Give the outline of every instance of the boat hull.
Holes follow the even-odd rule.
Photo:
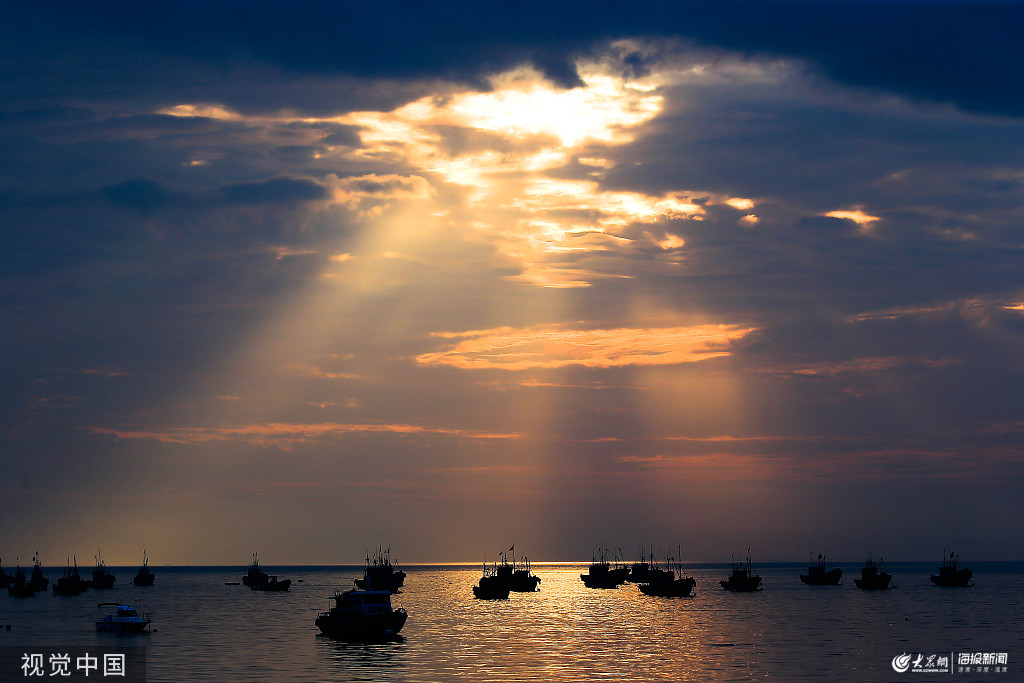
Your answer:
[[[688,597],[692,596],[695,585],[695,579],[688,577],[687,578],[656,581],[649,583],[639,585],[639,590],[644,594],[657,597]]]
[[[335,640],[354,642],[377,642],[397,639],[407,619],[407,612],[400,608],[385,614],[341,614],[334,610],[319,614],[315,623],[323,635]]]
[[[113,621],[106,621],[100,620],[96,622],[96,629],[100,632],[130,634],[147,633],[151,621],[146,620],[135,622]]]
[[[965,569],[954,572],[940,572],[940,575],[931,575],[930,578],[935,585],[946,587],[966,587],[971,585],[972,573],[971,569]]]
[[[842,575],[842,569],[835,569],[828,571],[816,571],[810,567],[808,575],[801,574],[800,579],[802,583],[809,585],[825,586],[838,585],[841,583]]]

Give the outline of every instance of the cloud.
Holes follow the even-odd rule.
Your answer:
[[[184,427],[165,430],[111,428],[107,427],[92,427],[88,430],[94,434],[112,436],[121,440],[140,440],[182,445],[197,445],[222,442],[238,442],[286,450],[290,450],[297,445],[314,443],[326,439],[334,439],[351,434],[435,435],[469,439],[514,439],[520,436],[513,433],[491,433],[478,431],[443,428],[433,428],[407,424],[351,424],[329,423],[301,424],[279,423],[262,423],[237,426],[211,427]]]
[[[443,338],[464,338],[453,347],[445,351],[423,354],[417,357],[417,362],[424,365],[444,365],[467,369],[496,368],[510,370],[521,370],[533,368],[555,368],[575,365],[604,368],[639,365],[667,365],[696,362],[730,355],[730,344],[755,330],[733,325],[712,324],[699,326],[670,328],[571,330],[559,328],[498,329],[456,333],[438,333]]]
[[[231,183],[221,187],[221,192],[228,203],[246,205],[251,204],[305,202],[322,200],[327,197],[327,191],[322,185],[310,179],[298,179],[281,177],[263,181]]]

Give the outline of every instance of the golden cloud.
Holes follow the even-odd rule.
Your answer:
[[[415,360],[424,365],[444,365],[467,369],[497,368],[511,370],[538,368],[555,368],[573,365],[602,368],[637,365],[665,365],[695,362],[730,355],[729,345],[755,329],[733,325],[710,324],[697,326],[662,328],[632,328],[585,330],[503,328],[459,333],[436,333],[442,338],[462,338],[451,349],[419,355]]]

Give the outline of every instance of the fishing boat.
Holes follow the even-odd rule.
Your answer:
[[[606,549],[599,549],[592,557],[592,561],[588,568],[588,574],[580,574],[580,578],[588,588],[607,589],[616,588],[626,582],[630,571],[630,567],[619,566],[617,560],[614,568],[608,560]]]
[[[43,574],[37,551],[33,558],[33,566],[32,573],[27,584],[31,586],[33,591],[42,591],[47,589],[49,585],[49,581]]]
[[[488,568],[487,564],[485,559],[483,573],[477,585],[473,587],[474,596],[479,599],[496,600],[508,599],[511,589],[506,580],[499,576],[496,567]]]
[[[116,579],[114,575],[107,572],[105,565],[98,550],[96,557],[95,555],[96,565],[92,572],[92,579],[88,581],[89,587],[96,589],[105,589],[103,590],[113,589]]]
[[[936,585],[946,587],[965,587],[971,585],[972,573],[971,569],[958,569],[958,563],[959,559],[958,555],[951,552],[947,561],[944,551],[943,556],[943,563],[939,570],[939,574],[930,576],[931,581]]]
[[[354,580],[355,585],[360,589],[369,590],[385,590],[395,594],[399,593],[406,577],[406,573],[395,568],[390,559],[390,547],[385,551],[380,547],[372,560],[372,565],[369,555],[367,555],[363,578]]]
[[[334,604],[327,611],[318,614],[315,623],[323,635],[337,640],[361,642],[394,640],[400,638],[399,633],[409,616],[404,608],[392,608],[390,591],[365,591],[352,589],[341,593],[337,593],[329,598]]]
[[[97,631],[113,633],[147,633],[151,624],[150,614],[146,613],[140,615],[134,607],[113,602],[98,603],[95,623]]]
[[[834,585],[838,585],[841,583],[843,570],[839,568],[827,569],[825,556],[819,553],[816,564],[812,559],[812,563],[808,568],[808,574],[800,574],[800,579],[804,584],[821,586]]]
[[[881,558],[877,564],[869,557],[861,571],[861,578],[854,580],[856,587],[865,590],[883,590],[891,587],[891,575],[883,571],[883,562]]]
[[[14,580],[14,576],[6,573],[2,571],[2,563],[0,563],[0,588],[9,588],[13,584]]]
[[[88,582],[80,577],[76,559],[73,568],[69,559],[68,565],[62,577],[58,578],[52,589],[54,595],[67,596],[73,596],[78,595],[88,590],[89,586]]]
[[[752,568],[751,559],[748,552],[746,563],[732,561],[732,571],[730,577],[724,580],[720,580],[720,584],[724,589],[737,592],[750,592],[763,590],[761,583],[763,578],[756,574]]]
[[[288,590],[291,583],[290,579],[279,580],[277,576],[271,576],[261,570],[256,553],[253,553],[253,562],[249,567],[246,575],[242,577],[242,583],[253,590],[273,592],[282,592]]]
[[[671,570],[656,568],[654,554],[652,549],[649,561],[641,548],[640,561],[632,563],[626,580],[632,583],[645,584],[654,582],[666,578],[661,574]]]
[[[8,587],[9,596],[16,597],[32,597],[36,594],[36,589],[28,579],[24,570],[18,563],[15,574],[11,583]]]
[[[135,577],[133,578],[132,583],[137,586],[154,586],[155,575],[148,569],[148,558],[144,549],[144,560]]]
[[[677,559],[673,566],[673,558],[669,557],[666,561],[665,569],[653,567],[649,568],[648,573],[649,581],[639,584],[639,590],[646,595],[661,597],[687,597],[692,596],[696,582],[693,577],[684,576],[684,572]]]
[[[512,564],[507,563],[507,553],[501,553],[502,561],[495,569],[495,575],[501,579],[508,587],[511,592],[536,592],[542,579],[532,574],[529,560],[524,555],[523,562],[516,564],[513,545],[509,550],[513,555]]]

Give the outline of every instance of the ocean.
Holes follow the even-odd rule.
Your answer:
[[[47,591],[29,599],[0,595],[0,648],[6,655],[0,681],[31,681],[13,660],[30,653],[89,648],[107,652],[143,646],[147,682],[200,681],[298,683],[360,681],[407,683],[573,681],[920,681],[937,680],[1007,682],[1024,680],[1024,562],[961,563],[974,571],[974,587],[941,589],[928,581],[938,563],[886,564],[896,588],[875,593],[854,588],[860,564],[843,562],[844,584],[836,587],[811,587],[798,581],[807,562],[755,564],[765,590],[751,594],[724,592],[717,582],[729,575],[729,564],[693,564],[686,571],[698,581],[692,598],[659,598],[643,595],[633,583],[611,590],[586,589],[579,577],[588,563],[533,564],[533,572],[542,578],[539,592],[516,594],[504,601],[476,600],[472,592],[481,568],[466,566],[402,566],[409,576],[393,603],[410,613],[399,643],[359,644],[336,642],[319,635],[313,621],[335,591],[351,588],[363,567],[267,566],[263,570],[294,582],[287,593],[260,592],[227,582],[239,582],[245,567],[154,567],[156,584],[149,588],[131,586],[135,568],[109,568],[117,577],[116,589],[60,598]],[[153,633],[133,636],[97,633],[93,626],[98,602],[138,602],[141,610],[152,613]],[[50,566],[46,573],[53,583],[61,571]]]

